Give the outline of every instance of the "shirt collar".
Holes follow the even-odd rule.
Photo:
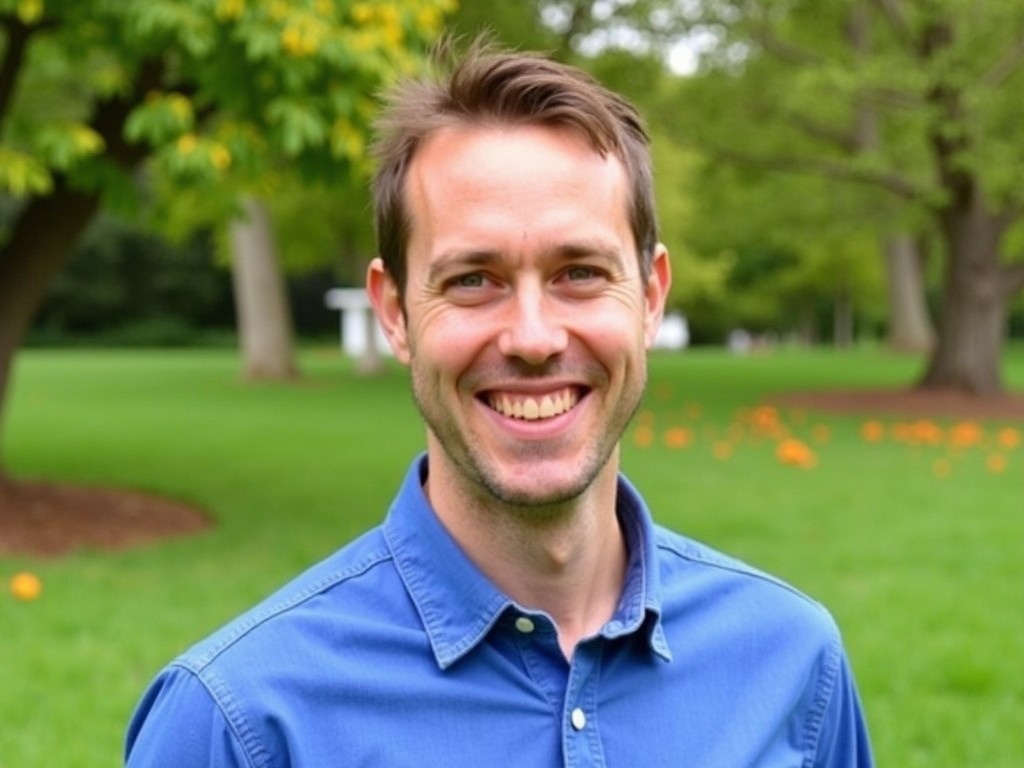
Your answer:
[[[469,559],[437,518],[423,490],[428,462],[424,453],[412,464],[389,511],[383,530],[400,576],[420,616],[439,668],[446,669],[475,647],[513,603]],[[630,554],[626,581],[613,629],[605,629],[608,635],[620,635],[639,630],[646,632],[651,650],[666,660],[671,658],[660,622],[660,600],[652,522],[642,498],[625,478],[619,477],[618,513],[623,525]]]
[[[626,579],[616,618],[624,624],[624,633],[637,629],[647,632],[647,639],[652,651],[666,661],[671,661],[672,657],[661,621],[661,593],[655,531],[651,515],[642,497],[634,486],[620,473],[617,488],[617,514],[625,536],[629,554]]]

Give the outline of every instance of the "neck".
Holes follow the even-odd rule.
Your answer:
[[[492,498],[454,492],[442,482],[434,482],[433,464],[426,490],[439,518],[474,563],[499,589],[523,607],[548,613],[557,625],[560,648],[568,659],[579,641],[596,633],[614,615],[625,578],[627,554],[624,538],[616,516],[617,463],[612,460],[584,495],[553,507],[513,507]]]

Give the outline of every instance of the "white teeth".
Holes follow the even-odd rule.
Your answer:
[[[530,421],[549,418],[559,415],[573,408],[578,403],[578,396],[574,389],[568,388],[560,392],[544,395],[539,401],[533,397],[515,398],[505,394],[493,394],[490,398],[490,406],[496,411],[508,417]]]
[[[544,396],[541,401],[539,407],[539,416],[542,418],[549,418],[561,412],[560,403],[557,410],[554,402],[550,396]]]

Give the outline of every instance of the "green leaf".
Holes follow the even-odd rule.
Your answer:
[[[28,154],[0,146],[0,191],[11,195],[16,198],[20,198],[35,194],[46,194],[52,189],[53,181],[51,176],[45,165],[36,158]]]

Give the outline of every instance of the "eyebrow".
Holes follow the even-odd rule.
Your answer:
[[[473,269],[484,268],[501,262],[504,257],[500,251],[484,250],[454,250],[440,254],[428,269],[428,280],[432,282],[441,281],[449,274],[466,268]],[[561,243],[542,253],[542,258],[563,261],[573,261],[587,259],[596,259],[602,262],[617,265],[623,263],[625,257],[620,250],[602,241],[596,240],[581,240]]]
[[[441,280],[450,273],[466,268],[476,268],[485,267],[501,259],[500,253],[493,251],[454,251],[441,254],[430,266],[428,270],[428,281],[432,283]]]
[[[552,249],[552,255],[564,259],[573,259],[596,258],[606,261],[620,261],[623,255],[619,249],[612,247],[601,241],[582,241],[578,242],[569,242]]]

